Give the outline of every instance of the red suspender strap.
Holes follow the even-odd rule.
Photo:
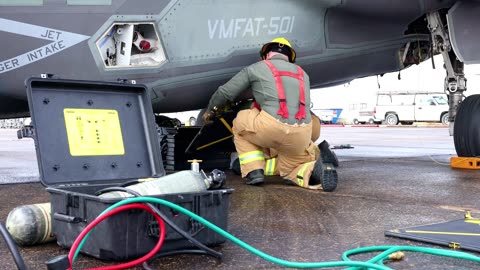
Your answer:
[[[296,119],[301,120],[306,118],[305,107],[305,91],[303,71],[299,66],[297,66],[298,74],[298,78],[300,86],[299,92],[300,100],[299,109],[295,116]]]
[[[280,106],[280,108],[277,113],[277,114],[282,116],[284,118],[288,118],[288,110],[286,104],[286,99],[283,84],[281,80],[281,76],[286,76],[296,78],[299,82],[300,86],[299,93],[300,103],[299,107],[299,111],[296,113],[295,118],[299,120],[305,119],[306,115],[305,114],[305,97],[304,76],[303,71],[298,65],[297,67],[298,73],[296,73],[285,71],[278,71],[270,61],[266,60],[263,62],[265,62],[270,69],[275,79]]]
[[[260,112],[261,110],[261,108],[259,104],[255,101],[254,103],[253,101],[252,108],[255,108],[259,110]]]
[[[282,118],[288,118],[288,110],[286,104],[286,99],[283,86],[280,75],[279,76],[278,71],[275,67],[270,61],[266,60],[267,61],[264,61],[270,69],[273,74],[275,80],[280,106],[279,110],[278,110],[277,114],[282,116]]]

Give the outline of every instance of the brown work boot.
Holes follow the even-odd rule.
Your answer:
[[[262,169],[257,169],[248,173],[246,177],[247,179],[246,184],[251,185],[259,185],[264,183],[264,170]]]
[[[330,192],[336,190],[338,180],[338,176],[334,166],[332,163],[323,163],[321,156],[315,163],[309,182],[309,185],[315,185],[322,184],[322,189],[326,192]]]

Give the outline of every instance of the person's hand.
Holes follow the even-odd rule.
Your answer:
[[[213,113],[208,111],[206,111],[203,115],[202,117],[204,124],[208,123],[213,115]]]

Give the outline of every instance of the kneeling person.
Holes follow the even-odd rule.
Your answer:
[[[261,109],[254,108],[240,111],[233,122],[234,143],[239,156],[242,176],[247,179],[246,184],[258,184],[263,183],[265,163],[264,149],[274,149],[278,152],[277,159],[280,176],[290,180],[303,187],[320,186],[326,191],[333,191],[337,185],[337,174],[333,167],[324,166],[318,154],[318,147],[311,141],[312,127],[312,120],[310,111],[304,108],[310,104],[310,86],[308,74],[299,66],[294,64],[296,54],[288,41],[283,38],[277,38],[263,46],[260,53],[263,60],[243,69],[224,85],[220,86],[211,98],[206,112],[203,118],[207,122],[216,108],[221,107],[226,103],[233,100],[244,91],[251,89],[255,100]]]

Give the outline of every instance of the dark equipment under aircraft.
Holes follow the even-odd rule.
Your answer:
[[[470,96],[461,104],[466,86],[463,70],[464,64],[480,63],[480,31],[480,1],[432,0],[356,0],[308,0],[298,1],[276,0],[224,0],[220,1],[208,0],[67,0],[63,1],[43,0],[5,0],[0,2],[0,38],[2,45],[0,56],[0,118],[21,117],[29,115],[24,82],[28,77],[48,73],[64,79],[115,81],[120,78],[146,84],[149,88],[155,113],[183,111],[205,108],[211,94],[243,67],[259,60],[258,52],[262,44],[280,36],[289,39],[298,54],[297,62],[310,74],[312,89],[341,84],[357,78],[401,70],[426,60],[439,53],[443,56],[446,73],[445,90],[449,97],[449,119],[458,156],[480,156],[480,136],[474,132],[480,128],[480,122],[475,120],[480,114],[480,95]]]

